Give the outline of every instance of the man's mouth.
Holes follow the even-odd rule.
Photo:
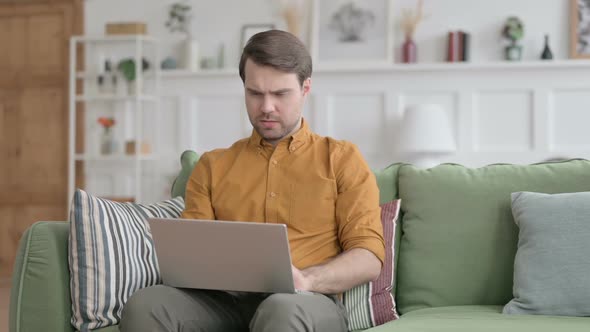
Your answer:
[[[275,126],[278,122],[279,121],[268,119],[262,119],[260,121],[264,127],[269,128],[271,128]]]

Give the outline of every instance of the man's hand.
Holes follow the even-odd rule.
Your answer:
[[[294,285],[296,290],[310,291],[311,285],[311,281],[307,278],[303,272],[294,266],[292,264],[292,270]]]
[[[314,266],[301,270],[292,265],[292,270],[295,289],[326,294],[335,294],[342,293],[360,284],[376,279],[379,275],[381,271],[381,261],[371,252],[365,249],[355,248],[342,253],[331,260],[322,264]]]

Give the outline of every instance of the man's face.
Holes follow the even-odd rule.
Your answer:
[[[295,73],[286,73],[275,69],[269,66],[261,66],[248,59],[244,67],[245,77],[245,102],[250,121],[254,128],[265,141],[275,145],[282,139],[295,133],[300,127],[302,110],[305,98],[310,90],[311,83],[310,79],[305,80],[302,87]]]

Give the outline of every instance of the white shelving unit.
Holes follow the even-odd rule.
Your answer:
[[[132,170],[132,194],[111,192],[108,197],[132,197],[135,202],[143,202],[142,177],[145,162],[156,162],[155,168],[157,168],[159,131],[158,126],[160,114],[160,59],[158,41],[152,37],[141,35],[123,35],[119,36],[73,36],[70,41],[69,124],[69,150],[68,195],[70,202],[77,185],[76,162],[84,162],[85,174],[90,165],[103,164],[123,164]],[[84,152],[76,151],[77,134],[76,125],[80,110],[84,109],[87,118],[91,113],[93,118],[116,113],[121,106],[131,111],[116,115],[127,123],[116,123],[124,128],[130,128],[133,133],[132,139],[135,143],[135,154],[126,154],[123,143],[119,152],[105,155],[99,153],[89,143],[89,133],[93,132],[89,121],[85,121],[84,136]],[[92,70],[92,63],[100,63],[99,67],[103,65],[104,59],[96,60],[96,54],[90,54],[92,50],[103,50],[108,53],[117,48],[127,58],[134,58],[136,79],[130,83],[134,85],[134,93],[123,94],[118,91],[110,93],[101,93],[91,87],[97,84],[100,70]],[[141,152],[141,145],[144,141],[144,118],[148,108],[153,110],[154,119],[150,119],[153,124],[151,150],[149,154]],[[142,70],[142,61],[145,57],[150,62],[149,81],[145,79],[147,73]],[[84,59],[79,59],[78,49],[84,49]],[[78,71],[79,66],[78,61],[84,61],[84,71]],[[82,83],[84,94],[77,94],[79,83]],[[122,80],[117,85],[128,84]],[[113,73],[117,72],[117,68],[111,68]]]
[[[336,73],[340,74],[357,73],[381,73],[386,74],[431,72],[492,71],[499,70],[503,71],[526,70],[556,70],[588,68],[590,65],[590,60],[574,59],[564,59],[562,60],[509,61],[481,62],[457,62],[421,63],[407,64],[395,63],[389,64],[365,62],[357,62],[328,64],[321,64],[313,68],[313,75],[331,74]],[[162,79],[177,79],[197,77],[201,78],[220,77],[236,77],[239,81],[238,72],[238,68],[230,68],[192,71],[181,69],[166,70],[162,72]]]

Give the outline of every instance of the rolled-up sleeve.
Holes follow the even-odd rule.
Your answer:
[[[375,176],[365,161],[357,147],[351,143],[345,142],[341,147],[335,157],[334,169],[338,188],[338,193],[336,203],[336,215],[338,226],[338,235],[341,247],[344,251],[356,248],[363,248],[371,251],[383,263],[385,256],[385,249],[382,226],[380,218],[379,191]]]

